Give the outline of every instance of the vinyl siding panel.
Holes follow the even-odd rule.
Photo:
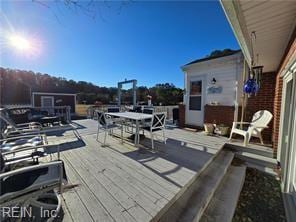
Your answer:
[[[211,81],[214,77],[217,81],[215,85],[222,87],[222,93],[218,94],[209,94],[207,90],[205,92],[205,105],[210,103],[216,101],[221,105],[228,106],[233,106],[235,102],[236,96],[236,92],[235,90],[237,82],[241,84],[238,85],[238,98],[242,97],[242,83],[240,83],[242,77],[243,63],[242,55],[239,53],[238,55],[223,59],[219,59],[219,61],[213,60],[191,65],[192,66],[187,67],[185,71],[187,76],[186,88],[187,96],[189,96],[190,88],[190,82],[196,78],[194,77],[204,76],[205,80],[203,87],[207,88],[212,86]]]

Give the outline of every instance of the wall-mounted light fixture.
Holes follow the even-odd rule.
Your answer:
[[[211,81],[211,84],[214,84],[212,85],[216,84],[217,81],[214,77]]]

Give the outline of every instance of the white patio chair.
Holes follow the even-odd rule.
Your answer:
[[[163,135],[163,140],[164,144],[166,144],[165,133],[165,127],[166,113],[153,113],[153,116],[150,122],[151,123],[147,123],[142,126],[141,125],[141,129],[145,130],[150,132],[151,140],[151,146],[153,150],[154,148],[154,132],[159,131],[161,130]]]
[[[244,138],[244,146],[247,146],[251,138],[252,137],[256,137],[260,139],[261,144],[264,144],[261,132],[266,128],[268,128],[268,125],[271,120],[273,116],[269,111],[265,110],[259,110],[261,111],[257,111],[253,116],[251,122],[233,122],[233,124],[229,139],[231,140],[233,134],[238,134],[243,136]],[[248,125],[249,125],[247,129],[247,130],[238,129],[238,125],[241,125],[239,124]]]
[[[104,137],[103,146],[106,146],[106,140],[107,134],[113,134],[113,130],[117,128],[120,128],[121,130],[121,142],[123,142],[123,124],[117,124],[120,122],[116,121],[115,123],[111,117],[112,116],[107,115],[103,112],[99,111],[96,111],[97,118],[98,122],[97,136],[96,138],[99,143],[99,136],[100,130],[105,133]]]

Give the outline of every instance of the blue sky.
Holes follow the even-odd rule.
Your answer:
[[[180,66],[195,59],[203,57],[213,50],[218,49],[230,48],[237,49],[238,45],[221,7],[218,1],[167,2],[132,2],[121,7],[119,2],[111,2],[107,3],[97,2],[93,5],[94,12],[87,15],[81,11],[48,2],[44,5],[30,1],[1,1],[0,30],[1,37],[0,46],[0,65],[4,67],[21,69],[50,74],[76,80],[88,81],[101,86],[116,86],[117,82],[126,79],[138,79],[138,85],[152,86],[157,83],[169,82],[181,87],[183,86],[183,76]],[[7,44],[3,34],[12,32],[19,33],[34,42],[36,50],[28,56],[17,52]],[[88,15],[96,15],[95,20]]]

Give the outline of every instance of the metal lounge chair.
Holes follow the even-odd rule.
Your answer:
[[[273,117],[273,116],[269,111],[265,110],[259,110],[261,111],[257,111],[253,116],[251,122],[233,122],[233,124],[229,139],[231,140],[233,135],[234,134],[238,134],[243,136],[244,138],[244,143],[243,141],[244,146],[247,146],[251,138],[252,137],[256,137],[260,139],[261,144],[264,144],[261,132],[266,128],[268,128],[269,123]],[[238,129],[238,125],[241,124],[245,125],[249,125],[247,129],[248,130]]]
[[[48,144],[47,137],[45,134],[38,134],[36,135],[25,135],[13,137],[3,138],[5,139],[0,139],[0,148],[1,152],[11,151],[14,150],[26,147],[34,147]]]
[[[73,129],[73,128],[70,124],[62,126],[44,127],[38,122],[32,122],[20,124],[16,124],[9,116],[6,108],[0,108],[0,119],[2,119],[7,125],[6,129],[3,131],[2,136],[4,137],[8,137],[18,135],[28,135],[33,134],[44,133],[62,130]]]
[[[11,134],[11,135],[32,133],[36,133],[35,134],[40,132],[42,128],[42,126],[41,124],[37,122],[33,122],[18,124],[15,123],[9,116],[7,109],[3,108],[0,108],[0,117],[3,122],[5,122],[6,126],[6,129],[4,129],[3,134],[6,135]]]
[[[14,168],[17,163],[19,167],[23,165],[23,163],[31,163],[38,164],[39,162],[39,158],[44,157],[48,155],[48,150],[51,148],[57,148],[58,154],[58,160],[60,156],[59,151],[59,146],[53,145],[39,145],[41,146],[28,147],[24,147],[16,149],[3,152],[0,149],[0,154],[5,164],[5,169],[11,169],[12,165]],[[52,154],[50,154],[50,158],[52,161]]]
[[[65,172],[64,166],[62,161],[55,161],[53,162],[25,167],[0,174],[0,181],[1,185],[0,194],[0,209],[5,209],[10,208],[13,210],[14,207],[31,207],[33,206],[38,207],[42,207],[42,209],[54,209],[56,214],[58,213],[61,208],[61,200],[60,195],[63,191],[63,187],[67,182],[67,178]],[[42,197],[48,197],[50,195],[58,200],[56,204],[45,203],[41,201]],[[0,221],[8,219],[9,215],[1,213],[0,217]],[[1,162],[0,166],[3,167],[3,161],[0,160]]]
[[[113,129],[120,128],[121,130],[121,140],[123,143],[123,126],[122,124],[118,125],[117,123],[119,122],[114,123],[111,117],[107,115],[103,112],[99,111],[96,112],[98,123],[97,136],[96,138],[98,142],[99,140],[99,136],[100,130],[105,133],[104,137],[103,146],[106,146],[106,140],[107,134],[111,134],[113,133]]]
[[[151,140],[151,146],[153,150],[154,148],[154,132],[159,131],[161,130],[163,135],[163,141],[166,145],[165,132],[165,127],[166,113],[154,113],[152,118],[150,122],[150,123],[147,124],[142,126],[141,128],[143,131],[145,130],[150,132]]]

